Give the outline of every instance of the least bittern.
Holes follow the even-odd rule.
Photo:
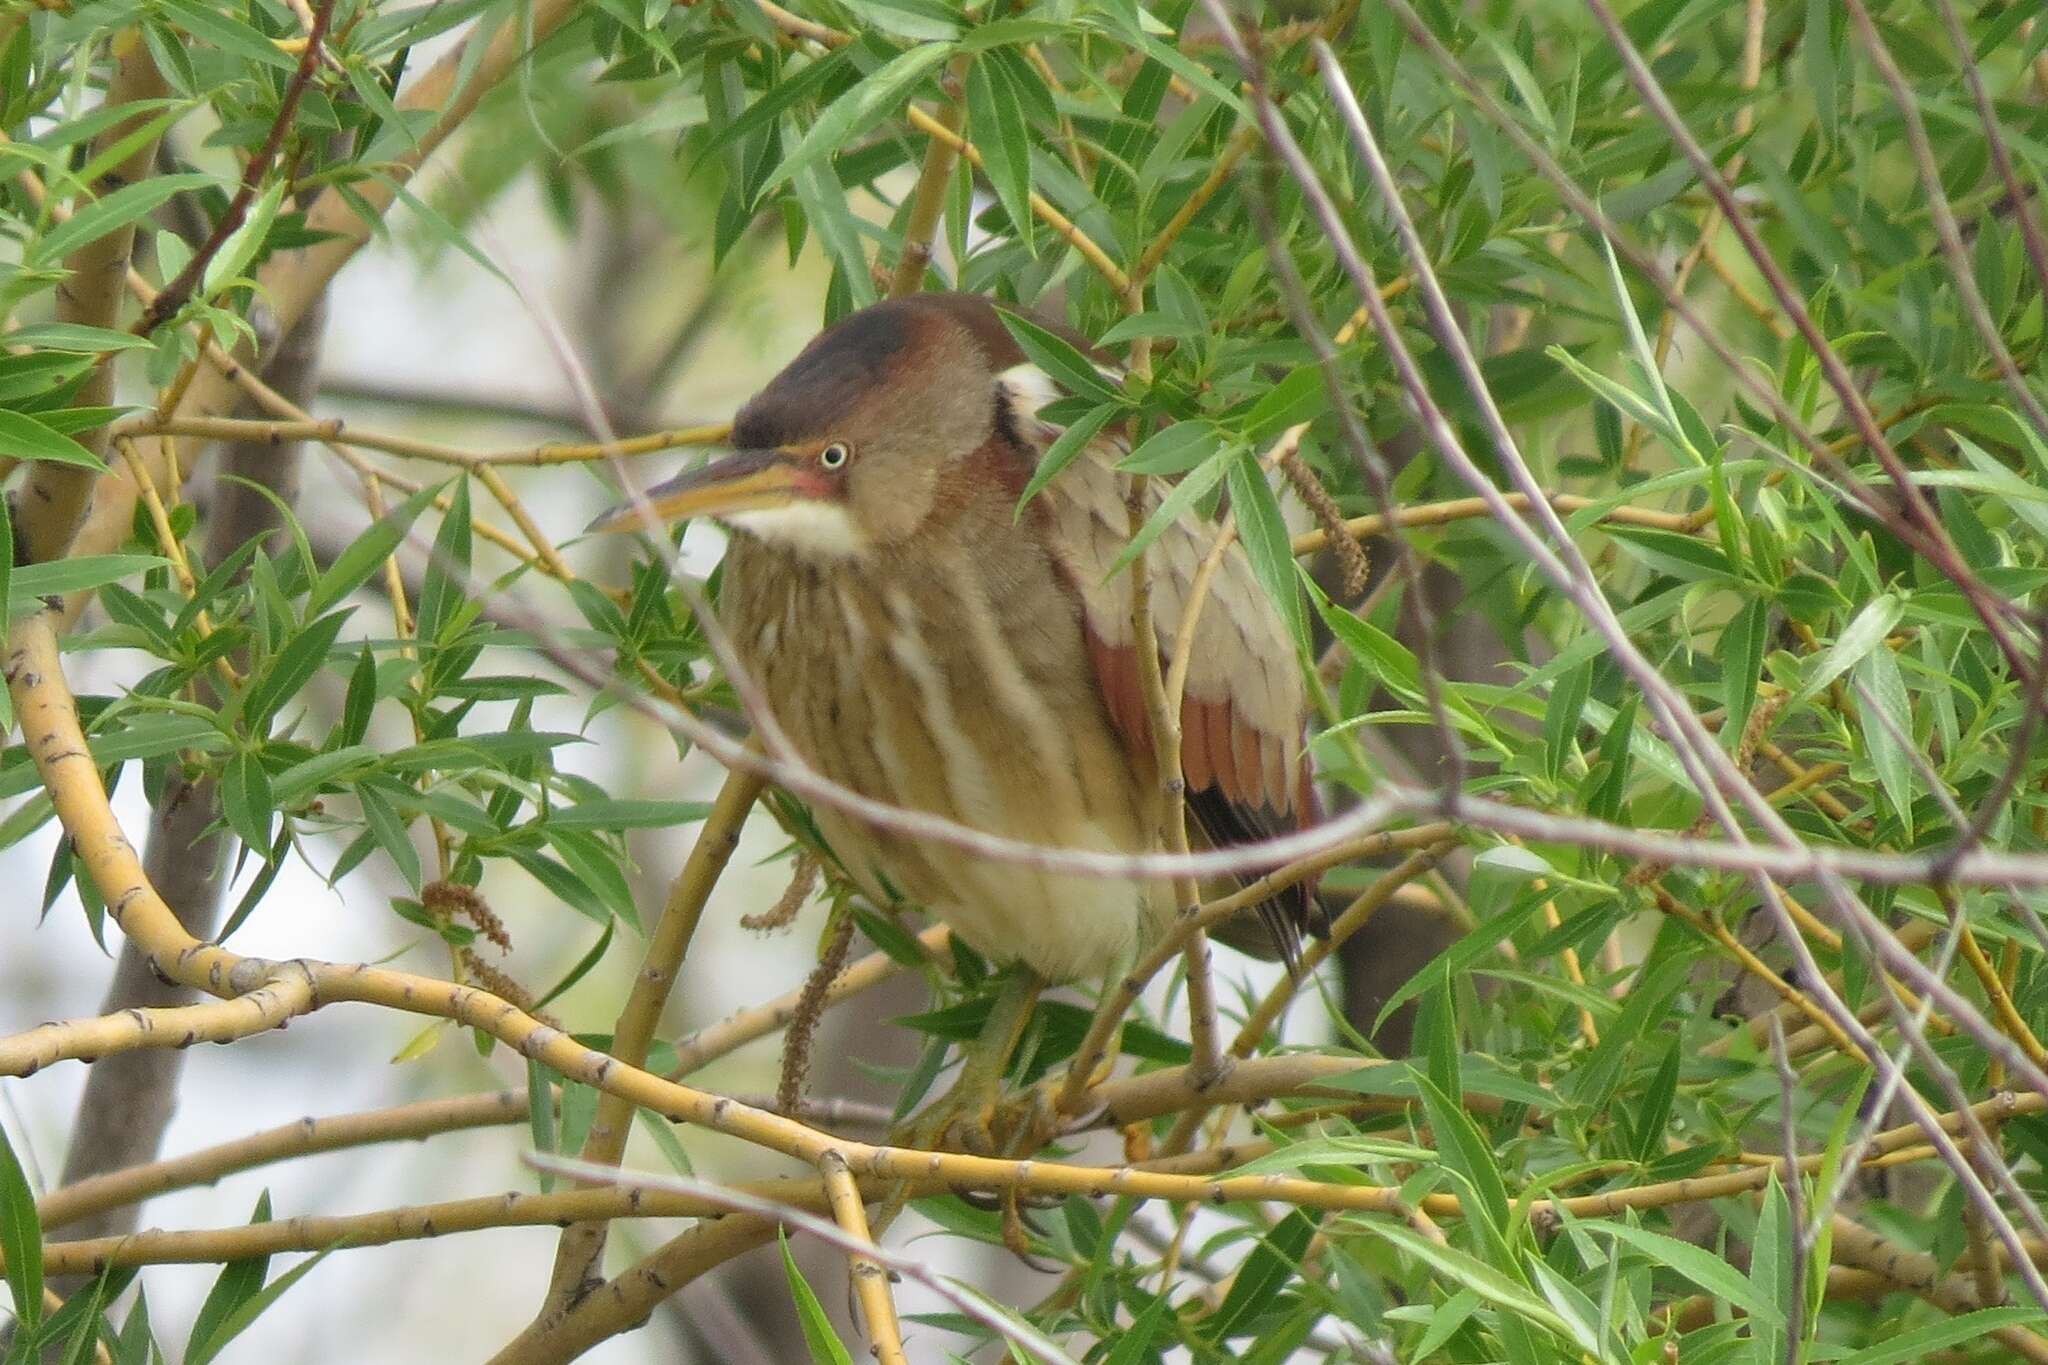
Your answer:
[[[1109,572],[1130,537],[1130,476],[1116,470],[1124,443],[1100,438],[1019,510],[1019,498],[1057,432],[1037,415],[1056,394],[985,299],[937,293],[879,303],[826,329],[737,414],[731,454],[656,487],[600,520],[602,529],[633,529],[647,512],[668,520],[710,515],[731,529],[719,614],[799,756],[826,777],[875,800],[947,817],[981,831],[1058,848],[1131,852],[1153,849],[1157,782],[1134,630],[1132,575]],[[816,822],[851,877],[878,900],[895,890],[928,908],[986,957],[1015,968],[929,1139],[947,1136],[947,1115],[987,1114],[1040,983],[1119,975],[1171,923],[1176,908],[1169,884],[1064,875],[943,843],[914,841],[821,804]],[[1314,805],[1303,747],[1305,699],[1293,644],[1236,545],[1225,551],[1198,620],[1179,714],[1185,803],[1196,842],[1226,846],[1303,824]],[[1147,550],[1153,633],[1143,646],[1168,652],[1216,528],[1192,513],[1167,528]],[[1301,882],[1258,907],[1273,949],[1294,963],[1300,927],[1317,923],[1310,886]]]

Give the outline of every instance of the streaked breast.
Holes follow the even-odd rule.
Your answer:
[[[1095,692],[1075,610],[1048,573],[1020,571],[997,553],[980,557],[907,555],[889,566],[837,567],[806,562],[750,539],[737,538],[728,560],[724,613],[736,645],[798,751],[822,774],[874,800],[943,816],[982,831],[1052,847],[1131,852],[1144,847],[1137,781]],[[995,961],[1022,960],[1053,981],[1108,973],[1157,931],[1170,906],[1162,889],[1121,880],[1058,875],[933,841],[910,841],[820,805],[817,822],[857,882],[880,900],[894,892],[924,905]]]

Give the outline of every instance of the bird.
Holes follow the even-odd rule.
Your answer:
[[[592,529],[631,530],[709,516],[729,531],[716,608],[733,650],[802,762],[859,795],[1035,845],[1124,853],[1154,850],[1158,783],[1138,649],[1155,648],[1164,665],[1216,525],[1191,510],[1169,523],[1146,551],[1154,639],[1135,641],[1131,571],[1112,572],[1130,537],[1133,476],[1117,469],[1128,435],[1101,434],[1030,499],[1019,502],[1060,430],[1038,414],[1061,394],[1002,322],[1007,310],[1051,330],[1107,371],[1113,363],[1071,328],[973,294],[923,293],[877,302],[827,327],[736,413],[728,453],[613,508]],[[1002,989],[928,1140],[937,1142],[954,1116],[988,1108],[1041,987],[1118,976],[1166,933],[1177,913],[1170,883],[1066,874],[898,833],[821,802],[814,821],[853,884],[878,903],[919,903],[1002,971]],[[1241,548],[1231,542],[1215,571],[1195,629],[1179,716],[1185,805],[1193,846],[1227,847],[1305,827],[1317,814],[1304,734],[1309,710],[1296,647]],[[1269,953],[1295,964],[1302,930],[1326,931],[1310,882],[1299,882],[1257,906]],[[1136,491],[1147,517],[1163,494],[1149,478]]]

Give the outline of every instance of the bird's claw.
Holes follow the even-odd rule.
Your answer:
[[[894,1146],[934,1152],[955,1152],[981,1156],[991,1155],[999,1149],[996,1127],[999,1110],[995,1102],[948,1095],[891,1132],[890,1143]]]
[[[1001,1204],[1002,1217],[1001,1232],[1003,1243],[1010,1252],[1032,1268],[1046,1274],[1058,1273],[1063,1267],[1035,1254],[1033,1237],[1043,1239],[1043,1233],[1025,1214],[1018,1192],[1013,1189],[1004,1192]]]

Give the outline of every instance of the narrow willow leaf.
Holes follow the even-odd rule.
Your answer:
[[[1411,1066],[1418,1092],[1429,1115],[1441,1161],[1459,1172],[1476,1194],[1478,1212],[1496,1234],[1506,1231],[1509,1214],[1509,1201],[1505,1182],[1488,1140],[1458,1102]]]
[[[1113,403],[1095,408],[1083,415],[1062,431],[1043,455],[1019,499],[1015,515],[1021,518],[1025,506],[1094,441],[1103,428],[1125,410],[1121,404]]]
[[[248,732],[257,739],[263,738],[272,719],[325,667],[339,632],[354,609],[348,609],[317,619],[287,641],[250,680],[240,699],[239,719]]]
[[[765,187],[770,189],[842,150],[887,116],[921,78],[949,57],[954,49],[947,43],[922,43],[899,54],[878,69],[864,77],[821,113],[797,144],[768,177]]]
[[[1455,1248],[1439,1244],[1402,1225],[1374,1221],[1372,1232],[1437,1271],[1444,1279],[1521,1318],[1576,1344],[1572,1326],[1538,1297],[1483,1260]]]
[[[798,1267],[790,1250],[786,1232],[778,1232],[782,1262],[803,1333],[814,1365],[853,1365],[852,1356],[840,1339],[821,1303]]]
[[[4,1128],[0,1126],[0,1254],[5,1260],[5,1275],[22,1330],[32,1334],[41,1321],[44,1313],[42,1235],[35,1197]]]
[[[223,812],[228,825],[248,848],[266,849],[270,842],[270,823],[275,806],[266,772],[260,758],[252,752],[244,751],[232,756],[223,769],[220,788]]]
[[[358,788],[357,793],[368,831],[376,843],[392,860],[416,895],[423,885],[421,861],[404,822],[392,800],[376,788],[366,785]]]
[[[437,641],[467,595],[472,549],[471,509],[467,478],[457,481],[425,571],[416,614],[417,635],[423,640]]]
[[[64,257],[100,237],[139,220],[176,195],[213,186],[214,177],[198,174],[155,175],[114,191],[76,210],[70,218],[31,242],[26,259],[31,266],[59,264]]]
[[[213,1358],[228,1342],[221,1334],[236,1311],[260,1292],[267,1274],[269,1255],[259,1255],[227,1262],[222,1268],[195,1318],[186,1346],[185,1359],[193,1365],[202,1365]],[[250,1221],[251,1225],[271,1222],[270,1196],[266,1189],[260,1196]]]
[[[37,350],[85,353],[98,353],[111,350],[150,349],[151,342],[124,331],[78,323],[42,322],[20,327],[8,333],[8,343]]]
[[[1309,642],[1306,617],[1301,600],[1298,569],[1292,551],[1292,542],[1275,496],[1256,457],[1245,447],[1233,458],[1227,456],[1229,487],[1239,537],[1255,574],[1279,614],[1298,650],[1306,652]]]
[[[1769,604],[1761,599],[1751,599],[1724,628],[1718,653],[1723,675],[1723,702],[1727,713],[1721,732],[1722,744],[1732,752],[1740,742],[1756,700],[1768,635]]]
[[[1224,476],[1233,454],[1226,451],[1190,473],[1173,486],[1137,533],[1119,554],[1104,577],[1105,581],[1124,571],[1166,528],[1179,522]]]
[[[260,195],[240,226],[231,233],[212,260],[207,263],[202,282],[202,295],[211,297],[241,276],[260,252],[276,219],[285,188],[284,181],[275,181]]]
[[[1565,672],[1551,688],[1544,714],[1545,771],[1554,780],[1561,776],[1572,751],[1592,681],[1592,662],[1589,660]]]
[[[1127,401],[1121,391],[1093,360],[1086,356],[1064,337],[1050,331],[1035,321],[1007,309],[999,309],[998,316],[1030,360],[1048,375],[1056,384],[1070,393],[1102,403],[1122,404]]]
[[[1224,1301],[1203,1324],[1204,1334],[1219,1344],[1243,1329],[1257,1315],[1265,1310],[1299,1269],[1300,1260],[1316,1230],[1317,1220],[1298,1208],[1282,1218],[1278,1225],[1253,1248],[1232,1278]]]
[[[1859,697],[1864,743],[1884,790],[1910,843],[1913,832],[1912,809],[1915,779],[1910,750],[1914,732],[1910,701],[1899,665],[1890,648],[1874,648],[1854,669],[1854,676],[1861,685],[1863,695]]]
[[[168,563],[160,556],[135,554],[107,554],[78,556],[52,562],[18,566],[12,572],[8,599],[10,613],[15,616],[37,609],[45,598],[90,590]]]
[[[983,169],[1027,251],[1033,251],[1034,221],[1029,202],[1031,187],[1030,140],[1022,102],[1003,59],[1016,59],[1000,49],[983,54],[969,69],[967,80],[968,125],[970,136],[981,153]]]
[[[1781,1327],[1785,1323],[1775,1304],[1758,1292],[1755,1286],[1724,1259],[1691,1243],[1635,1226],[1609,1222],[1584,1222],[1577,1225],[1592,1234],[1608,1236],[1634,1247],[1656,1264],[1666,1267],[1713,1296],[1743,1309],[1752,1319]]]
[[[107,466],[87,448],[69,436],[53,429],[32,415],[0,407],[0,453],[20,460],[52,462],[105,472]]]
[[[1879,649],[1903,613],[1903,603],[1897,595],[1885,592],[1868,603],[1824,652],[1811,665],[1802,684],[1792,699],[1794,704],[1813,697],[1875,649]]]
[[[308,617],[322,614],[366,582],[403,541],[412,524],[436,496],[448,490],[445,482],[421,489],[354,538],[317,579],[306,608]]]
[[[328,1247],[300,1262],[233,1308],[221,1322],[201,1353],[187,1355],[188,1365],[203,1365],[214,1358],[285,1293],[311,1272],[336,1248]]]
[[[2039,1308],[2031,1306],[2006,1306],[1978,1310],[1939,1320],[1900,1334],[1886,1341],[1836,1358],[1836,1365],[1901,1365],[1930,1359],[1949,1348],[1980,1341],[2001,1327],[2027,1325],[2039,1322],[2045,1317]]]

